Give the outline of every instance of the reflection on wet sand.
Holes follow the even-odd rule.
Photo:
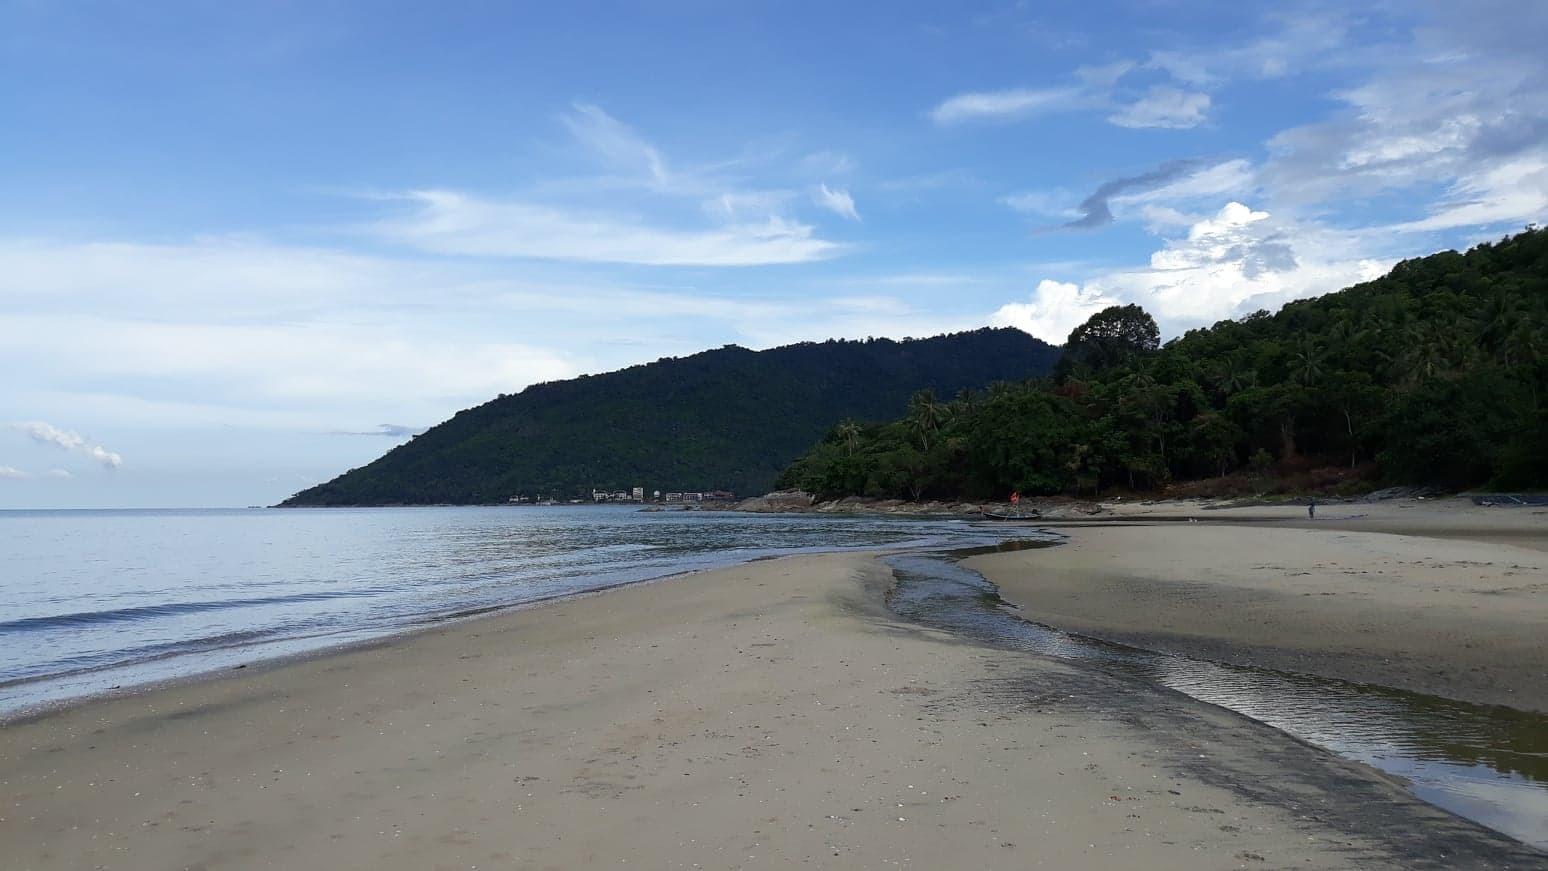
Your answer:
[[[1086,664],[1154,683],[1241,714],[1318,746],[1406,779],[1416,796],[1540,848],[1548,845],[1548,716],[1501,707],[1475,705],[1432,696],[1304,675],[1218,663],[1095,640],[1034,623],[1005,604],[987,579],[957,563],[959,559],[988,550],[1048,547],[1058,542],[1050,537],[952,553],[898,555],[888,559],[898,580],[888,604],[903,617],[970,637],[980,642]]]

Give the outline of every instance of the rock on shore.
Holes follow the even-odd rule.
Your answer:
[[[782,490],[743,500],[736,505],[734,510],[746,512],[763,513],[798,512],[810,510],[815,498],[812,494],[799,490]]]

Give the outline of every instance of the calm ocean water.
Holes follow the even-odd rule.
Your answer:
[[[6,557],[0,576],[0,716],[59,700],[387,634],[481,609],[510,606],[781,553],[907,543],[974,543],[999,533],[957,521],[697,512],[642,512],[630,506],[540,508],[446,508],[133,511],[0,511],[0,550]]]

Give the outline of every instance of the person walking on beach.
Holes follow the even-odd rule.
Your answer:
[[[1309,498],[1308,505],[1308,513],[1309,519],[1313,520],[1315,519],[1316,503],[1315,496]]]

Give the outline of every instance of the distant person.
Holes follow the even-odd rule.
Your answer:
[[[1316,505],[1316,501],[1315,497],[1311,497],[1308,502],[1308,513],[1309,519],[1313,520],[1315,519]]]
[[[1021,498],[1021,494],[1017,491],[1013,491],[1010,496],[1010,501],[1012,505],[1019,505]]]

